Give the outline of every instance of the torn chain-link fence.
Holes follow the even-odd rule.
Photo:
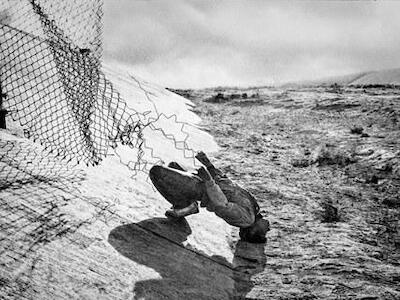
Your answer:
[[[109,150],[121,144],[137,149],[137,159],[128,166],[135,171],[147,169],[148,162],[143,158],[146,147],[143,132],[145,128],[162,132],[167,139],[172,141],[176,148],[183,150],[185,156],[193,157],[193,152],[186,142],[187,135],[181,140],[177,140],[173,135],[167,134],[154,124],[157,118],[148,119],[145,115],[129,108],[116,89],[101,70],[102,44],[101,40],[102,26],[102,0],[77,1],[29,0],[17,1],[7,0],[0,3],[0,84],[4,94],[3,105],[12,119],[21,125],[25,136],[43,145],[45,150],[71,164],[82,163],[89,165],[96,165],[106,156]],[[148,149],[152,156],[154,149]],[[175,116],[174,121],[180,123]]]

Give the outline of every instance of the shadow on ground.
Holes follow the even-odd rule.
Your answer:
[[[186,220],[175,221],[163,218],[153,218],[136,223],[119,226],[111,231],[108,238],[109,242],[119,253],[137,263],[149,267],[158,273],[160,277],[136,282],[134,289],[135,299],[243,299],[252,288],[251,276],[263,271],[265,264],[264,244],[258,245],[240,242],[236,246],[235,255],[232,263],[227,262],[223,257],[207,256],[185,248],[183,243],[192,232],[190,227]],[[142,273],[141,278],[150,277]]]

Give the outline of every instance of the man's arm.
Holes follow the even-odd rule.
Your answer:
[[[204,152],[201,151],[197,153],[196,158],[198,160],[205,166],[211,175],[214,180],[219,177],[220,178],[227,178],[227,176],[220,170],[215,167],[208,158]]]
[[[206,204],[207,210],[214,212],[218,216],[224,219],[228,223],[233,226],[239,227],[243,228],[251,226],[255,221],[255,217],[254,213],[252,209],[247,210],[246,208],[239,205],[235,203],[229,202],[219,186],[215,182],[211,177],[207,170],[202,167],[199,171],[199,177],[202,178],[205,183],[206,192],[209,200]]]

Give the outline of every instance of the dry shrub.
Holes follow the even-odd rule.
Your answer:
[[[356,156],[354,149],[349,150],[338,148],[331,146],[323,145],[325,146],[320,146],[316,148],[310,156],[311,157],[306,157],[296,158],[291,161],[291,164],[295,167],[307,167],[314,164],[318,164],[318,166],[334,165],[345,166],[353,163],[357,161]]]
[[[311,161],[318,164],[319,166],[332,165],[346,166],[353,163],[357,161],[356,156],[354,149],[348,150],[324,145],[326,146],[321,146],[316,149],[313,154]]]
[[[352,126],[354,127],[350,128],[350,133],[355,134],[362,134],[363,132],[363,127],[359,126]]]
[[[313,162],[309,159],[305,158],[296,158],[291,161],[292,166],[297,167],[303,168],[306,167],[310,166],[312,163]]]
[[[218,93],[204,100],[204,102],[213,103],[224,103],[229,101],[231,100],[222,93]]]
[[[321,207],[322,205],[322,222],[327,223],[331,223],[340,221],[338,208],[333,205],[330,200],[325,200],[327,201],[322,202]]]

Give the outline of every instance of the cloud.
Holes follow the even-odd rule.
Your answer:
[[[367,70],[400,67],[400,2],[341,1],[337,2],[279,1],[144,1],[119,0],[106,2],[105,13],[105,55],[130,64],[143,76],[166,86],[179,87],[201,87],[205,86],[266,84],[285,81],[317,78]]]

